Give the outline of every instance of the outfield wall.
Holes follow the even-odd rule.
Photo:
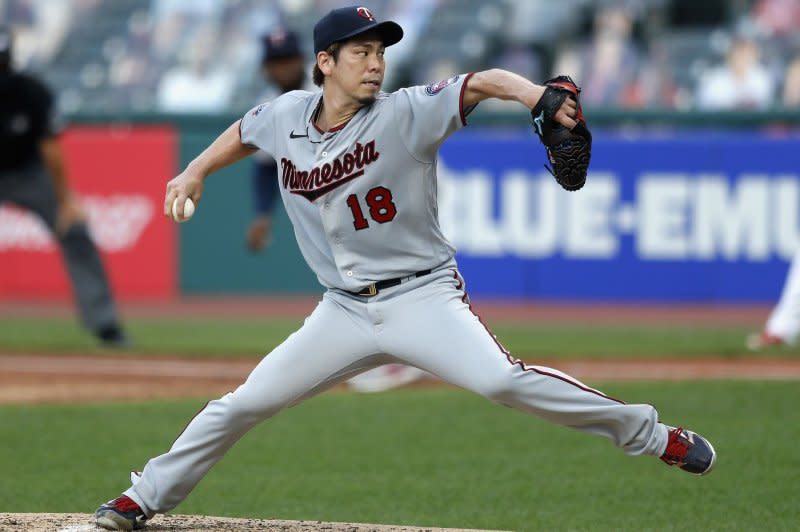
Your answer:
[[[177,133],[173,127],[164,125],[127,127],[103,126],[73,126],[62,137],[65,154],[65,163],[72,188],[77,191],[87,215],[90,231],[101,252],[113,291],[120,299],[171,299],[177,295],[177,229],[163,220],[164,176],[175,172],[177,153]],[[29,298],[62,299],[70,297],[71,291],[59,248],[43,222],[29,211],[5,203],[0,206],[0,300]]]
[[[473,293],[514,298],[554,298],[647,301],[757,301],[775,299],[788,264],[800,242],[800,136],[721,131],[657,133],[596,133],[588,185],[573,194],[561,190],[547,172],[533,163],[543,158],[542,149],[525,131],[502,133],[482,131],[465,132],[450,139],[441,150],[442,204],[440,215],[446,232],[459,249],[459,259]]]
[[[518,299],[543,299],[703,302],[772,302],[777,296],[791,256],[800,244],[799,134],[780,129],[630,130],[623,133],[597,130],[589,182],[579,193],[563,192],[542,167],[545,152],[528,128],[494,128],[479,124],[455,135],[442,147],[440,165],[440,215],[444,229],[459,249],[459,261],[473,296]],[[240,162],[209,180],[201,206],[191,223],[175,227],[161,216],[160,191],[168,178],[206,146],[234,117],[208,117],[178,122],[177,127],[156,128],[161,136],[155,144],[142,143],[150,127],[144,125],[100,126],[70,130],[72,144],[84,144],[81,152],[68,144],[70,170],[90,208],[90,219],[120,298],[173,297],[177,294],[213,294],[318,293],[322,291],[300,256],[285,215],[281,208],[271,248],[259,256],[247,253],[243,237],[252,212],[249,161]],[[69,296],[56,248],[24,213],[5,207],[0,210],[0,298]],[[48,266],[41,274],[33,275],[36,264]]]

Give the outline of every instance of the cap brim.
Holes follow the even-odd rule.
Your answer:
[[[384,21],[368,27],[362,28],[350,34],[343,36],[339,41],[347,40],[361,34],[373,31],[378,32],[381,36],[384,46],[387,47],[395,44],[401,40],[404,34],[404,33],[400,25],[392,21]]]

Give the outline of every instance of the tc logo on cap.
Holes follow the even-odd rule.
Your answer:
[[[366,19],[371,21],[375,21],[376,20],[374,16],[368,8],[364,7],[358,7],[357,10],[358,15]]]

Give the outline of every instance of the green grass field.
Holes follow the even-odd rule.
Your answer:
[[[628,458],[604,440],[548,424],[454,389],[400,390],[377,395],[326,394],[294,408],[255,428],[219,463],[175,513],[386,523],[521,530],[796,530],[800,515],[796,497],[800,489],[800,459],[796,450],[800,413],[800,391],[796,383],[694,382],[682,383],[607,385],[605,390],[633,402],[654,402],[665,420],[701,429],[715,442],[719,456],[718,468],[706,478],[693,477],[649,457]],[[128,486],[128,469],[141,467],[147,458],[164,451],[202,402],[187,401],[93,406],[1,407],[3,434],[0,444],[0,512],[87,512]]]
[[[594,326],[488,323],[492,330],[511,352],[522,357],[671,357],[720,356],[733,357],[754,355],[745,350],[744,339],[749,330],[742,328],[651,326]],[[137,352],[141,353],[210,356],[260,357],[278,344],[301,325],[301,320],[180,318],[164,319],[136,318],[126,322]],[[91,337],[70,318],[54,318],[4,317],[0,322],[0,352],[42,352],[103,353]],[[800,347],[772,349],[757,356],[800,356]]]
[[[520,530],[796,530],[800,515],[796,499],[800,489],[800,458],[795,448],[800,431],[800,386],[795,382],[692,382],[684,383],[589,383],[629,402],[648,402],[657,406],[664,421],[697,429],[712,439],[720,456],[716,472],[705,478],[690,476],[649,457],[629,458],[606,441],[543,422],[455,389],[407,389],[372,395],[326,393],[253,429],[208,476],[175,513]],[[128,486],[128,472],[165,450],[202,404],[203,400],[99,405],[0,407],[0,512],[89,512]],[[750,356],[741,345],[747,331],[735,328],[513,326],[489,323],[502,342],[519,357],[577,357]],[[300,321],[192,319],[131,319],[127,323],[139,354],[259,357],[299,326]],[[5,318],[0,321],[0,352],[49,352],[106,354],[70,318]],[[767,356],[798,356],[797,348],[768,351]]]

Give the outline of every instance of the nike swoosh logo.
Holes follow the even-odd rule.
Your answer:
[[[308,134],[295,134],[293,130],[292,130],[289,135],[290,139],[303,138],[308,138]]]
[[[542,136],[543,134],[544,110],[533,120],[536,129],[539,136]]]

